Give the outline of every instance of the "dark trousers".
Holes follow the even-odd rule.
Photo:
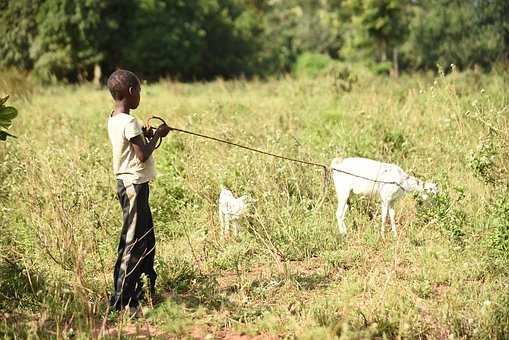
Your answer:
[[[121,180],[117,180],[117,192],[123,213],[123,226],[118,247],[117,258],[114,270],[114,293],[111,299],[111,304],[115,309],[120,309],[128,305],[131,307],[137,307],[143,294],[143,283],[141,279],[141,274],[145,274],[149,278],[151,295],[155,293],[155,283],[157,275],[154,269],[155,241],[155,237],[152,217],[149,205],[149,187],[148,183],[138,184],[126,184]]]

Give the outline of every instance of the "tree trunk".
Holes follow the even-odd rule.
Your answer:
[[[386,61],[387,60],[387,56],[386,45],[385,41],[382,40],[380,43],[380,60],[382,63]]]
[[[399,55],[397,47],[393,48],[393,76],[396,78],[400,77],[399,76]]]
[[[101,76],[102,76],[102,72],[101,68],[99,64],[95,64],[94,67],[94,73],[93,84],[98,87],[100,86]]]

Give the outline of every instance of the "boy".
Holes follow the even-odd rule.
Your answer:
[[[141,127],[136,119],[129,114],[131,109],[136,109],[139,105],[141,88],[139,79],[130,71],[119,69],[112,73],[108,80],[107,85],[115,102],[115,107],[108,120],[108,133],[113,152],[113,170],[117,180],[117,192],[123,213],[123,225],[119,243],[114,273],[114,292],[110,302],[112,307],[119,310],[127,306],[133,311],[137,311],[143,290],[141,277],[143,273],[149,278],[151,295],[155,293],[155,281],[157,276],[154,269],[155,238],[151,213],[149,206],[149,189],[148,182],[156,177],[152,154],[158,141],[167,135],[171,129],[166,125],[162,125],[154,132],[154,136],[146,144]]]

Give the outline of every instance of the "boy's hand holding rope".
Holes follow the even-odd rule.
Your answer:
[[[147,119],[145,126],[142,127],[142,131],[145,138],[149,139],[153,138],[156,134],[157,131],[159,131],[158,133],[161,138],[158,142],[154,149],[156,149],[161,145],[162,139],[162,138],[167,137],[168,133],[173,129],[167,125],[165,121],[161,118],[156,116],[152,116]],[[151,124],[151,120],[152,120],[155,119],[161,121],[161,123],[157,128],[152,126]]]

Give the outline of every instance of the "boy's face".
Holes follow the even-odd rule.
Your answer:
[[[127,99],[130,109],[135,109],[138,107],[140,100],[141,85],[140,87],[139,83],[137,86],[129,88],[129,95],[127,98]]]

